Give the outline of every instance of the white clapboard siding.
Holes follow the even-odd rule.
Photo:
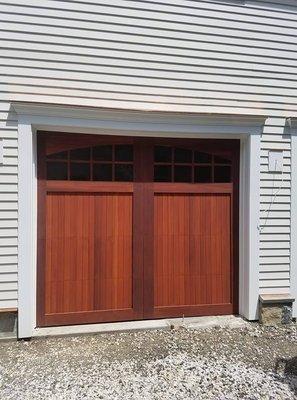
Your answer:
[[[284,264],[278,265],[280,264],[269,265],[263,264],[265,265],[261,265],[260,271],[262,272],[260,273],[280,272],[290,271],[290,265],[288,264]]]
[[[277,279],[262,279],[261,284],[261,288],[273,288],[277,289],[280,286],[289,288],[290,286],[290,280],[289,278],[285,279],[275,278]]]
[[[262,232],[261,237],[262,246],[265,242],[273,242],[277,241],[281,242],[285,241],[290,242],[290,235],[288,234],[271,234]]]
[[[1,307],[3,304],[2,303],[9,301],[11,305],[12,304],[14,305],[11,307],[16,307],[17,301],[16,295],[16,291],[14,290],[10,290],[12,291],[0,291],[0,304],[0,308],[4,308],[2,307]]]
[[[289,271],[279,271],[275,272],[271,271],[269,272],[262,272],[262,279],[263,281],[274,280],[279,280],[277,279],[285,280],[283,279],[287,280],[291,278],[290,277]]]
[[[16,240],[17,240],[17,229],[13,228],[1,228],[0,230],[0,234],[1,240],[5,238],[7,239],[12,238]]]
[[[12,300],[8,299],[10,292],[7,292],[3,291],[4,297],[5,299],[2,301],[0,301],[0,309],[4,310],[7,309],[13,309],[17,308],[17,299]],[[17,293],[17,291],[15,290],[12,291],[15,293]],[[6,293],[8,294],[6,297]]]
[[[12,281],[2,282],[1,285],[1,291],[6,291],[17,290],[17,283],[15,278],[14,280],[12,276]]]
[[[285,285],[281,282],[279,282],[279,286],[275,287],[270,287],[266,288],[266,287],[261,288],[261,294],[276,294],[274,293],[281,294],[288,294],[288,293],[290,290],[290,285],[288,281],[286,281]]]
[[[17,220],[18,216],[17,175],[18,171],[17,160],[17,125],[16,118],[13,119],[9,118],[9,104],[1,100],[0,105],[1,114],[6,113],[0,121],[0,139],[3,139],[4,151],[4,164],[0,166],[0,309],[13,308],[17,308],[17,251],[18,239]]]
[[[260,237],[260,293],[284,293],[290,290],[290,242],[291,140],[284,127],[284,117],[297,117],[297,3],[291,0],[254,0],[222,2],[215,0],[153,0],[147,1],[111,0],[32,0],[6,0],[0,3],[0,136],[4,141],[4,164],[0,166],[0,309],[15,307],[17,303],[18,153],[17,116],[9,109],[12,100],[113,108],[199,113],[259,115],[269,117],[263,131],[260,158],[261,166],[260,189],[261,202]],[[284,160],[283,174],[271,174],[268,167],[268,154],[271,149],[283,150]],[[8,276],[11,281],[4,281]]]
[[[16,281],[17,277],[17,274],[15,273],[10,273],[12,272],[6,273],[2,273],[2,271],[0,271],[0,280],[1,284],[3,282],[8,283]]]
[[[285,119],[272,118],[266,121],[262,136],[262,162],[267,168],[261,168],[260,186],[261,190],[260,219],[261,228],[260,233],[260,289],[261,293],[271,293],[286,289],[289,290],[290,284],[290,249],[291,245],[290,240],[290,201],[291,175],[285,167],[282,173],[277,173],[269,172],[268,165],[268,155],[264,158],[264,151],[275,150],[282,150],[284,155],[289,156],[291,143],[290,136],[287,135],[283,138],[285,131]],[[283,190],[287,191],[286,202],[281,202]],[[278,240],[274,238],[271,228],[273,228]],[[284,236],[284,227],[288,228],[287,232]],[[286,166],[290,159],[286,158]]]
[[[286,251],[290,249],[290,240],[285,241],[281,240],[276,240],[271,239],[271,241],[266,240],[266,241],[263,240],[260,245],[260,250],[265,250],[265,251],[273,249],[274,250],[278,253],[278,250],[283,250],[285,249]],[[271,255],[270,251],[269,254],[270,255]]]
[[[265,165],[268,166],[268,152],[265,154],[262,153],[260,158],[261,164],[261,165]],[[290,166],[291,162],[291,158],[287,156],[287,153],[285,152],[283,152],[283,155],[284,167],[289,166]]]
[[[252,4],[215,4],[203,1],[191,1],[181,4],[169,2],[124,1],[112,3],[102,1],[84,4],[84,2],[46,1],[41,4],[15,0],[0,4],[1,24],[2,28],[1,43],[3,62],[0,67],[4,85],[3,95],[18,100],[22,98],[59,103],[80,104],[89,105],[122,106],[130,107],[156,109],[156,101],[159,109],[192,111],[207,110],[207,106],[212,106],[211,112],[220,105],[223,112],[232,110],[250,113],[257,113],[261,110],[289,110],[296,111],[296,76],[297,44],[295,40],[296,18],[281,7],[278,11],[274,3],[270,8]]]
[[[271,212],[276,211],[290,211],[290,204],[286,203],[282,203],[276,202],[271,203],[271,197],[270,199],[267,206],[267,203],[261,203],[260,208],[261,212],[265,213],[267,213],[269,209]]]

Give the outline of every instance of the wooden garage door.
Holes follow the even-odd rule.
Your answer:
[[[88,135],[57,134],[38,133],[38,179],[39,183],[38,220],[38,264],[37,319],[39,326],[44,326],[194,315],[228,314],[237,311],[237,251],[238,145],[238,141],[141,139]]]

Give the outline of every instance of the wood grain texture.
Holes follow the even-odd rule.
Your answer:
[[[48,193],[46,203],[46,262],[45,313],[49,314],[101,310],[112,310],[132,308],[132,196],[128,194],[106,194],[100,195],[88,194]]]
[[[237,313],[238,264],[238,141],[164,139],[150,138],[113,138],[90,135],[48,134],[39,134],[38,145],[38,237],[37,320],[38,326],[47,326],[154,318]],[[45,156],[54,150],[78,148],[99,143],[129,143],[134,145],[134,182],[52,181],[45,179]],[[156,144],[180,145],[207,151],[232,159],[232,183],[154,183],[154,148]]]
[[[229,194],[156,194],[154,200],[154,288],[154,303],[155,307],[227,304],[231,303],[231,282],[230,278],[231,268],[231,198]]]
[[[46,183],[46,190],[53,192],[59,192],[80,193],[78,192],[87,193],[87,192],[94,193],[133,193],[133,184],[126,182],[102,182],[101,181],[99,185],[98,182],[85,181],[65,181],[48,180]]]

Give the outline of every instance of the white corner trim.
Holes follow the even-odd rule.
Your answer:
[[[37,207],[36,194],[36,174],[35,143],[34,136],[31,125],[27,118],[20,117],[18,123],[18,144],[19,148],[18,167],[19,172],[18,197],[19,210],[18,213],[18,247],[19,251],[18,264],[18,336],[24,338],[32,336],[33,328],[35,327],[36,283],[36,211]]]
[[[249,178],[248,182],[249,188],[249,209],[248,220],[249,226],[248,230],[249,240],[249,265],[248,269],[249,273],[249,292],[248,299],[249,309],[247,318],[250,320],[254,320],[258,319],[259,285],[260,240],[260,230],[259,232],[260,224],[260,164],[261,142],[261,137],[258,135],[249,135],[249,150],[250,160],[248,169],[249,173]]]
[[[259,274],[259,234],[260,212],[260,155],[261,139],[259,135],[251,135],[241,141],[240,168],[240,241],[239,286],[239,313],[249,320],[254,320],[258,319]]]
[[[290,294],[297,300],[297,129],[292,129],[291,134],[291,245],[290,280]],[[293,304],[293,317],[296,318],[297,316],[297,306],[296,301]]]
[[[22,103],[13,105],[18,114],[19,156],[19,313],[18,338],[24,338],[33,336],[36,325],[36,275],[37,223],[37,187],[36,164],[36,132],[40,129],[56,131],[104,134],[112,134],[138,136],[145,135],[173,137],[240,138],[241,142],[241,166],[240,201],[240,239],[239,304],[240,314],[248,319],[253,320],[257,318],[259,283],[259,233],[258,229],[260,202],[260,135],[263,130],[264,118],[230,116],[226,117],[209,115],[177,114],[113,111],[91,110],[83,108],[71,108],[52,106],[38,106],[38,116],[34,105]]]

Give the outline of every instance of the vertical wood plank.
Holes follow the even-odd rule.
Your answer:
[[[45,312],[49,314],[98,310],[119,309],[132,308],[132,194],[113,194],[105,195],[48,193],[47,198],[47,218],[46,222],[47,232],[46,283],[47,300]]]
[[[155,293],[154,299],[155,307],[189,306],[205,304],[227,304],[231,302],[231,290],[229,278],[231,271],[231,194],[157,194],[154,201],[155,207],[155,220],[154,239],[155,263],[154,270],[155,284],[158,289]]]

